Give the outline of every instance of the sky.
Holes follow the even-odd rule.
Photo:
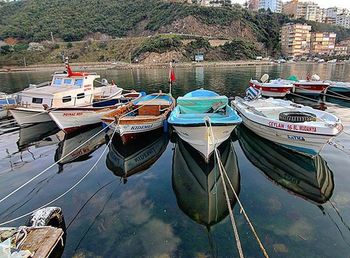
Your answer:
[[[331,7],[338,6],[336,7],[346,8],[350,9],[350,1],[348,0],[313,0],[313,2],[317,3],[323,8]],[[232,0],[232,2],[240,3],[241,4],[245,2],[247,0]],[[282,0],[283,2],[287,2],[286,0]]]

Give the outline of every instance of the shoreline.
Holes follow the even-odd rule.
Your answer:
[[[139,64],[122,63],[102,62],[87,62],[85,63],[70,63],[71,67],[81,70],[116,70],[139,69],[146,69],[165,68],[169,68],[169,63]],[[276,63],[272,63],[269,61],[222,61],[218,62],[197,62],[175,63],[173,66],[177,68],[198,67],[218,67],[229,66],[238,67],[264,65],[276,65]],[[25,67],[23,66],[7,66],[0,68],[0,73],[32,72],[39,72],[60,70],[64,69],[64,64],[62,63],[60,64],[44,64],[30,65]]]

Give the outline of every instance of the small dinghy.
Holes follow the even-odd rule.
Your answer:
[[[269,97],[284,97],[287,95],[286,94],[290,93],[293,88],[294,87],[292,82],[285,80],[280,79],[270,80],[269,82],[269,76],[266,74],[262,76],[261,81],[251,79],[249,85],[262,91],[262,96]]]
[[[179,97],[177,100],[177,106],[172,112],[168,120],[169,124],[171,124],[181,139],[187,142],[202,154],[207,161],[216,146],[217,147],[223,142],[228,139],[235,127],[243,121],[241,119],[237,114],[228,104],[228,98],[225,96],[220,96],[216,93],[212,91],[201,89],[187,93],[184,97]]]
[[[108,99],[103,101],[99,101],[90,105],[78,107],[63,108],[59,108],[49,109],[49,114],[52,119],[57,125],[58,127],[66,133],[71,133],[83,127],[96,124],[101,123],[101,118],[105,115],[109,113],[114,109],[119,106],[126,104],[133,100],[137,99],[144,95],[144,93],[135,92],[131,92],[122,95],[118,98],[112,100]]]
[[[174,107],[176,101],[169,94],[161,93],[156,93],[144,96],[137,100],[133,101],[114,110],[102,117],[102,122],[107,125],[113,130],[115,129],[119,134],[124,144],[136,138],[152,132],[152,131],[161,129],[166,125],[167,127],[166,120],[171,111]]]
[[[313,156],[319,153],[327,142],[337,135],[343,130],[343,126],[339,118],[332,114],[294,103],[290,101],[273,99],[257,99],[249,100],[236,97],[232,104],[241,116],[243,120],[243,124],[258,135],[269,140],[298,152],[304,153]]]
[[[9,117],[10,115],[9,109],[15,107],[17,103],[15,95],[5,94],[7,93],[0,92],[0,119],[3,119]]]

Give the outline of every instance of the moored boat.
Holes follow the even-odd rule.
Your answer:
[[[3,119],[9,117],[10,115],[9,109],[15,107],[17,103],[16,98],[16,96],[12,94],[5,94],[7,93],[0,92],[0,119]]]
[[[50,116],[60,129],[67,133],[71,133],[83,127],[95,124],[101,123],[101,118],[119,106],[126,104],[133,100],[137,99],[144,95],[143,93],[135,92],[132,92],[124,94],[119,98],[113,100],[110,104],[110,100],[106,100],[105,106],[102,105],[104,101],[100,101],[95,104],[80,107],[62,108],[56,108],[48,110]]]
[[[166,120],[169,114],[174,107],[176,101],[169,94],[161,93],[154,93],[142,97],[126,105],[119,107],[102,117],[101,121],[119,134],[124,144],[137,138],[150,133],[155,130],[161,130],[166,124]]]
[[[119,98],[124,90],[115,85],[104,82],[102,87],[94,88],[94,81],[101,77],[95,73],[77,72],[73,72],[69,64],[67,63],[65,72],[57,72],[53,75],[52,80],[49,84],[45,83],[40,85],[30,85],[30,87],[18,93],[18,107],[10,110],[17,123],[21,126],[26,126],[38,123],[52,121],[51,117],[49,116],[48,109],[72,107],[91,105],[96,99],[104,101],[108,99]]]
[[[263,96],[268,97],[285,97],[286,95],[287,94],[291,92],[293,88],[294,87],[292,83],[288,81],[279,79],[274,79],[276,80],[271,80],[268,82],[260,82],[257,80],[250,80],[249,86],[251,86],[260,90],[261,90],[262,97]]]
[[[290,101],[273,99],[257,99],[248,101],[241,98],[237,97],[232,103],[235,108],[241,116],[243,120],[243,124],[251,130],[260,136],[298,152],[308,154],[313,156],[319,153],[327,142],[337,135],[343,130],[343,126],[339,118],[332,114],[294,103]]]
[[[287,80],[288,82],[289,78],[294,78],[290,81],[293,81],[294,88],[294,92],[297,93],[307,95],[319,95],[327,90],[327,89],[330,85],[330,83],[325,81],[320,80],[320,77],[316,74],[315,74],[310,77],[309,75],[308,75],[306,80],[299,80],[294,76],[289,77]]]
[[[214,92],[208,90],[200,89],[188,93],[182,97],[177,98],[177,106],[172,112],[168,120],[169,124],[172,125],[179,137],[187,142],[202,154],[206,160],[208,160],[214,149],[230,137],[231,133],[234,129],[242,120],[232,108],[228,104],[228,98],[225,96],[221,96]]]
[[[340,94],[349,96],[350,94],[350,82],[345,82],[331,81],[327,81],[330,85],[328,88],[326,93],[329,94]]]
[[[241,127],[236,130],[238,135],[240,145],[243,151],[252,164],[258,168],[272,181],[288,191],[307,200],[317,204],[322,204],[328,201],[332,196],[334,188],[334,182],[333,173],[328,166],[326,161],[319,155],[312,157],[300,154],[278,145],[257,135],[245,127]]]

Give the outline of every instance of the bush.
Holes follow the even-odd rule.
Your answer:
[[[256,56],[260,55],[259,51],[256,49],[255,45],[251,42],[238,39],[228,43],[226,43],[221,47],[224,52],[229,58],[231,60],[251,59],[255,59],[257,57]]]
[[[70,42],[67,43],[67,48],[69,49],[73,47],[73,44]]]
[[[168,37],[156,36],[158,37],[151,38],[145,41],[139,50],[138,50],[133,54],[133,58],[137,57],[138,56],[143,53],[150,52],[164,53],[164,52],[177,49],[182,46],[182,44],[181,40],[177,37],[176,36]]]

